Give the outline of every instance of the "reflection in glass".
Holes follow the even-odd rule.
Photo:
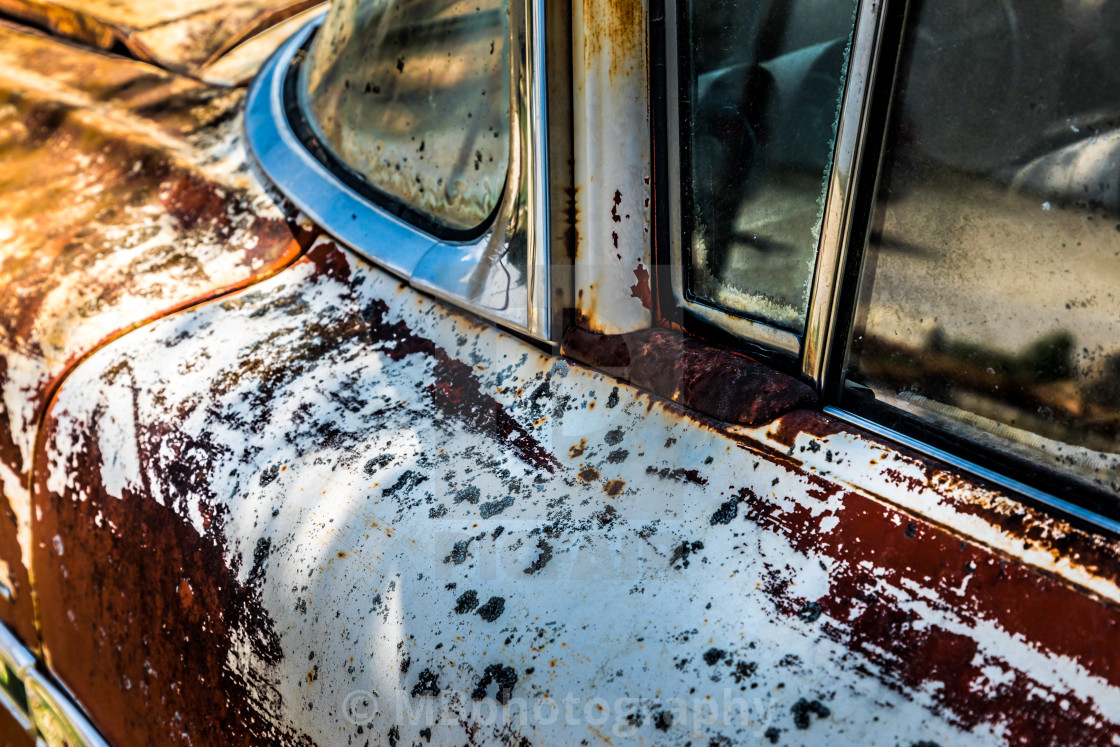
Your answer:
[[[814,268],[856,6],[855,0],[795,0],[791,2],[747,2],[731,0],[693,0],[687,4],[689,90],[691,131],[683,136],[690,168],[682,213],[691,221],[688,289],[692,297],[731,312],[756,318],[798,333],[802,332]]]
[[[849,364],[849,394],[869,388],[876,398],[975,440],[1012,453],[1109,492],[1120,493],[1120,73],[1120,2],[1053,2],[1049,0],[946,0],[921,3],[905,46],[880,191],[874,213]]]
[[[450,229],[466,230],[481,226],[495,209],[503,188],[509,160],[509,108],[510,95],[509,0],[338,0],[316,37],[301,72],[300,100],[316,134],[335,156],[379,190]]]

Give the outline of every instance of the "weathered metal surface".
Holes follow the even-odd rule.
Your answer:
[[[0,582],[13,592],[10,599],[0,598],[0,619],[12,625],[28,646],[36,643],[28,570],[30,551],[30,499],[26,483],[38,422],[53,387],[80,358],[104,342],[154,317],[253,282],[295,259],[310,236],[289,222],[245,165],[239,132],[240,92],[221,92],[140,63],[105,57],[0,25],[0,246],[0,463],[5,521],[0,521]]]
[[[797,412],[755,429],[720,425],[598,373],[555,358],[424,297],[346,252],[323,242],[289,269],[245,292],[156,322],[99,350],[69,377],[53,402],[36,464],[34,546],[46,658],[107,733],[121,743],[286,742],[414,744],[595,744],[632,736],[650,744],[1120,744],[1120,543],[1084,533],[816,413]]]
[[[301,28],[326,12],[329,5],[321,4],[287,18],[232,48],[227,52],[211,60],[198,70],[197,75],[203,81],[214,85],[229,86],[239,86],[249,82],[272,54],[289,38]]]
[[[179,72],[195,73],[240,43],[323,1],[321,0],[178,0],[172,3],[154,3],[143,0],[0,0],[0,12],[39,25],[57,34],[106,50],[120,42],[139,58]]]
[[[703,342],[668,329],[652,329],[619,335],[600,335],[573,326],[565,333],[561,352],[574,359],[589,364],[715,419],[732,424],[755,425],[766,423],[787,412],[815,404],[817,399],[814,390],[797,379],[769,368],[738,352]]]
[[[609,2],[573,1],[573,60],[574,130],[576,238],[576,260],[573,270],[576,321],[579,326],[598,333],[617,334],[649,328],[651,311],[650,124],[648,61],[647,3],[643,0]]]

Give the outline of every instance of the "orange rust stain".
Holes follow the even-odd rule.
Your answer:
[[[615,497],[619,495],[625,487],[625,481],[621,480],[609,480],[604,485],[604,490],[609,497]]]
[[[614,0],[604,3],[593,0],[583,0],[584,42],[584,63],[589,70],[595,69],[603,56],[609,55],[608,75],[613,83],[617,76],[630,74],[636,70],[644,73],[646,49],[646,9],[643,0]]]
[[[178,589],[180,600],[184,608],[189,608],[193,605],[194,593],[190,584],[186,579],[182,579]]]
[[[581,456],[586,452],[587,442],[585,438],[581,438],[579,444],[571,446],[569,450],[569,458],[575,459]]]
[[[593,482],[599,478],[600,474],[597,470],[592,467],[586,467],[577,474],[579,478],[586,483]]]

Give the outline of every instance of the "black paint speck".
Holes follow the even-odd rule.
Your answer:
[[[434,697],[439,695],[441,691],[438,684],[438,675],[431,672],[431,669],[423,669],[418,676],[418,681],[411,691],[412,697],[421,696],[430,696]]]
[[[765,737],[769,740],[771,744],[777,744],[779,741],[781,733],[781,730],[775,727],[769,727],[765,733]]]
[[[686,568],[690,566],[689,556],[699,550],[703,549],[704,545],[701,541],[697,541],[690,543],[685,541],[675,548],[669,562],[675,569],[679,570],[683,567]]]
[[[456,603],[455,612],[459,614],[465,614],[475,609],[479,605],[477,592],[473,590],[468,590],[458,597]]]
[[[505,602],[504,598],[496,596],[492,596],[485,604],[478,608],[477,612],[482,618],[488,622],[493,622],[504,612]]]
[[[654,715],[653,720],[656,729],[663,731],[668,731],[674,721],[671,713],[666,711],[661,711]]]
[[[830,716],[830,710],[817,700],[809,701],[801,697],[794,705],[791,710],[793,715],[794,725],[799,729],[808,729],[811,723],[810,713],[820,718],[825,718]]]
[[[822,607],[816,602],[811,602],[806,604],[799,610],[797,614],[800,619],[805,622],[810,623],[816,622],[822,614]]]
[[[607,461],[612,464],[618,464],[624,461],[628,458],[629,454],[628,450],[623,449],[619,449],[611,452],[607,457]]]
[[[501,513],[507,508],[513,504],[514,499],[508,496],[500,500],[491,501],[481,504],[479,508],[480,514],[484,520]]]
[[[623,437],[623,428],[616,428],[607,432],[604,436],[604,441],[609,445],[616,445],[622,441]]]
[[[537,545],[539,552],[538,557],[523,572],[530,575],[537,573],[545,567],[553,557],[552,547],[544,538],[538,540]]]
[[[518,678],[515,670],[511,667],[504,666],[500,664],[494,664],[487,667],[472,693],[472,699],[481,700],[485,697],[488,686],[493,682],[498,685],[496,699],[501,705],[508,702]]]
[[[732,498],[724,503],[713,514],[710,519],[710,524],[713,525],[721,524],[725,525],[730,523],[738,514],[738,499]]]
[[[480,490],[477,486],[471,485],[459,490],[454,499],[456,503],[466,501],[472,504],[476,504],[479,502],[481,495]]]
[[[909,521],[905,529],[905,536],[908,538],[914,538],[917,533],[917,524],[913,521]]]
[[[706,664],[713,666],[723,659],[726,655],[727,651],[714,647],[712,647],[703,654],[703,658]]]
[[[612,408],[616,407],[619,403],[619,389],[616,385],[612,390],[608,397],[606,405],[607,408]]]

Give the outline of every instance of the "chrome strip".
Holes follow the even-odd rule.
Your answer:
[[[542,43],[544,0],[531,0],[513,5],[511,57],[511,105],[510,166],[498,213],[484,236],[469,242],[444,241],[420,231],[360,195],[310,154],[293,131],[285,112],[284,83],[295,56],[323,19],[316,18],[282,45],[259,73],[246,99],[245,126],[250,151],[264,173],[301,211],[355,251],[414,285],[483,317],[549,342],[552,329],[549,286],[549,253],[544,52]],[[527,277],[505,264],[506,253],[513,242],[526,242],[528,254]],[[526,49],[527,59],[519,59],[518,50]]]
[[[839,408],[829,406],[824,408],[824,412],[932,458],[942,461],[953,467],[969,473],[1008,490],[1024,495],[1041,504],[1116,534],[1120,534],[1120,521],[1113,520],[1016,480],[1005,475],[980,466],[958,456],[891,429],[871,420]]]
[[[684,290],[681,205],[680,122],[680,104],[679,95],[680,85],[678,65],[679,49],[678,7],[675,0],[666,0],[666,58],[668,177],[671,268],[670,272],[673,295],[680,306],[704,320],[716,325],[745,340],[793,355],[800,354],[801,342],[799,335],[764,323],[744,318],[688,299]]]
[[[37,670],[35,656],[20,643],[5,625],[0,622],[0,662],[23,684],[29,709],[25,712],[4,689],[0,689],[0,707],[4,707],[37,744],[49,747],[109,747],[71,697],[62,689]]]
[[[848,76],[842,105],[835,149],[807,318],[801,371],[822,390],[836,331],[836,321],[841,279],[851,237],[852,209],[860,175],[860,167],[866,145],[867,118],[880,55],[886,0],[861,0],[848,68]]]

